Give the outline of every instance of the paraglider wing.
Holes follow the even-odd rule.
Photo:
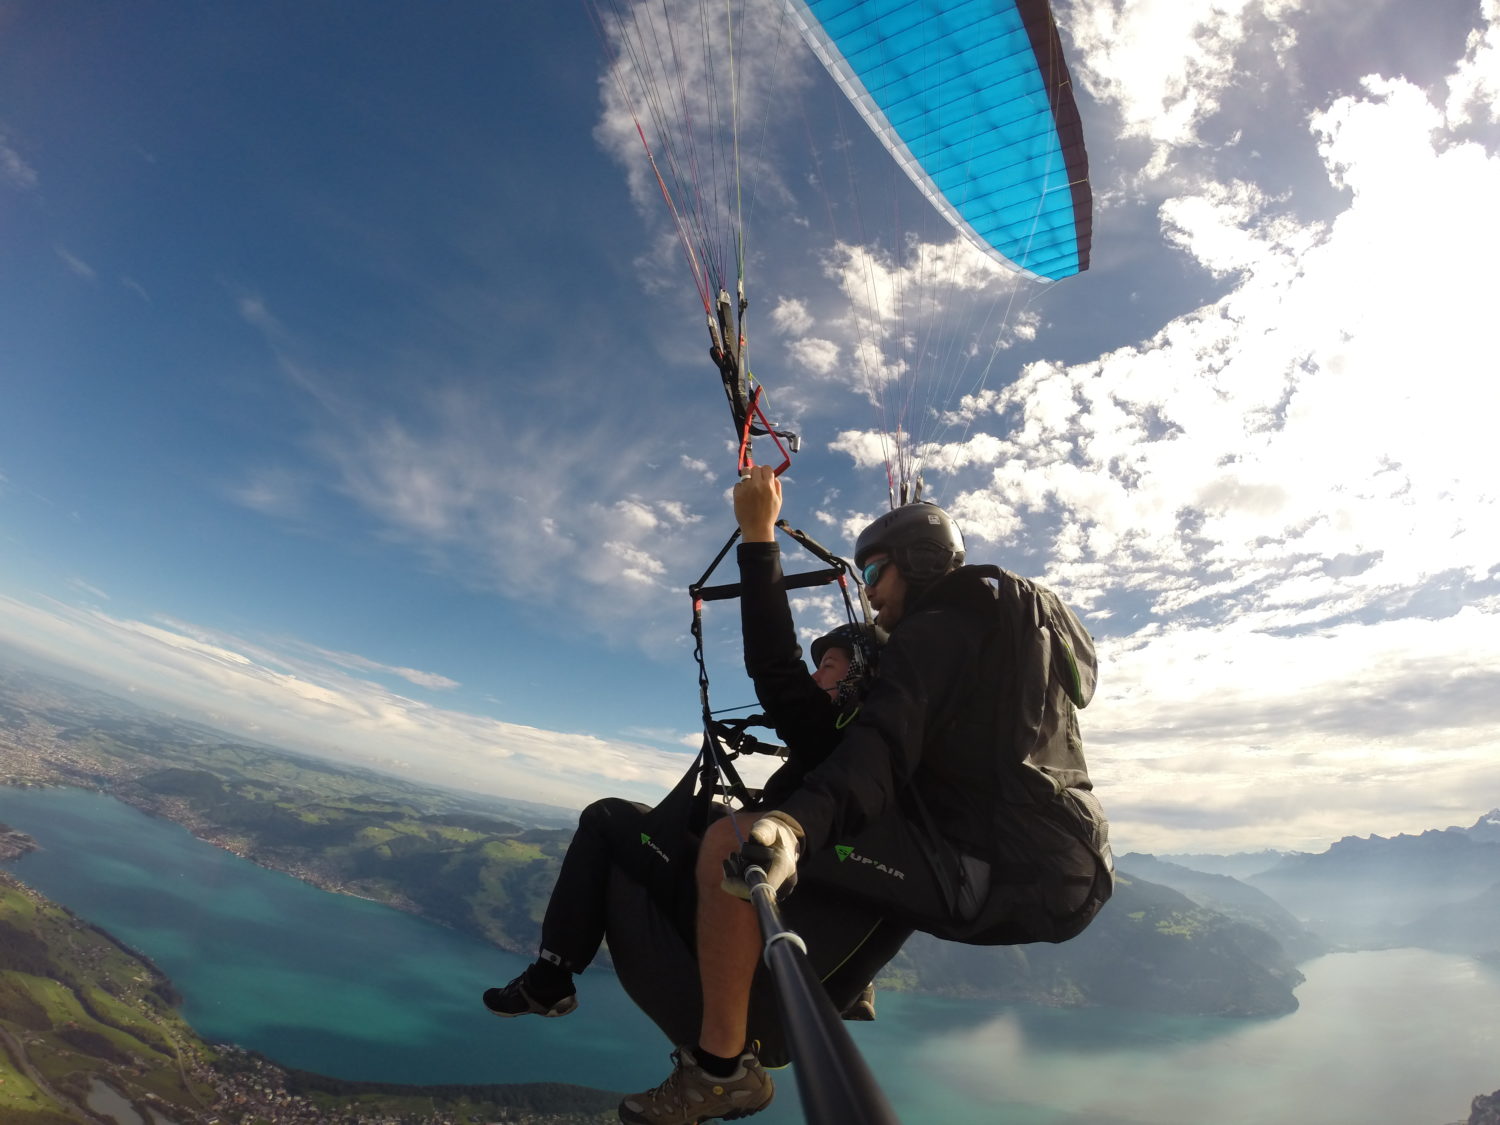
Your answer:
[[[787,0],[806,40],[904,171],[946,218],[986,253],[1010,268],[1040,279],[1060,279],[1088,268],[1092,217],[1082,130],[1056,27],[1046,0]]]

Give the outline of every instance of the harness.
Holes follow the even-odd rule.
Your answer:
[[[744,785],[732,763],[744,753],[766,753],[786,758],[786,747],[764,741],[749,733],[749,727],[769,728],[768,717],[758,713],[725,720],[713,709],[710,696],[710,682],[704,650],[703,615],[705,603],[737,599],[743,591],[739,582],[708,585],[710,579],[739,538],[741,533],[737,527],[696,582],[687,588],[692,602],[691,635],[693,639],[703,726],[703,740],[699,755],[687,772],[699,774],[699,785],[705,794],[730,797],[746,805],[757,795]],[[872,617],[865,591],[854,576],[853,567],[783,519],[778,521],[776,527],[823,564],[821,568],[783,575],[784,590],[812,588],[837,583],[849,623],[870,622]],[[850,590],[851,584],[858,595],[859,611]]]

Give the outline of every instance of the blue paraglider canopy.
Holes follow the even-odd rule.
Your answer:
[[[788,0],[809,43],[880,140],[936,208],[985,252],[1010,267],[1042,279],[1060,279],[1088,268],[1091,231],[1091,204],[1082,131],[1049,5],[1044,1],[962,0],[946,3],[897,0]]]

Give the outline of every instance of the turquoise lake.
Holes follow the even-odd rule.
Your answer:
[[[230,855],[108,797],[82,791],[0,789],[0,820],[36,837],[43,849],[5,866],[37,889],[151,957],[184,994],[184,1015],[205,1037],[241,1043],[291,1066],[345,1077],[411,1083],[564,1081],[617,1090],[644,1089],[667,1074],[669,1045],[605,971],[581,977],[579,1012],[561,1020],[496,1020],[479,1005],[480,991],[521,971],[525,959],[370,902],[327,893]],[[1440,1125],[1465,1119],[1472,1096],[1500,1088],[1500,968],[1467,958],[1409,949],[1327,956],[1306,964],[1299,1013],[1268,1022],[1168,1017],[1105,1010],[1059,1011],[882,993],[877,1023],[850,1026],[906,1125],[1251,1125]],[[767,1125],[800,1121],[794,1081],[783,1071],[776,1105],[754,1119]]]

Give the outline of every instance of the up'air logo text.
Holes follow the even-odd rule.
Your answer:
[[[664,862],[670,864],[671,860],[669,856],[658,846],[654,843],[649,835],[642,833],[640,835],[640,842],[656,854]]]
[[[905,876],[903,872],[874,859],[857,853],[852,846],[842,845],[835,845],[834,849],[840,863],[849,862],[870,866],[877,871],[891,876],[899,880],[904,880]]]

